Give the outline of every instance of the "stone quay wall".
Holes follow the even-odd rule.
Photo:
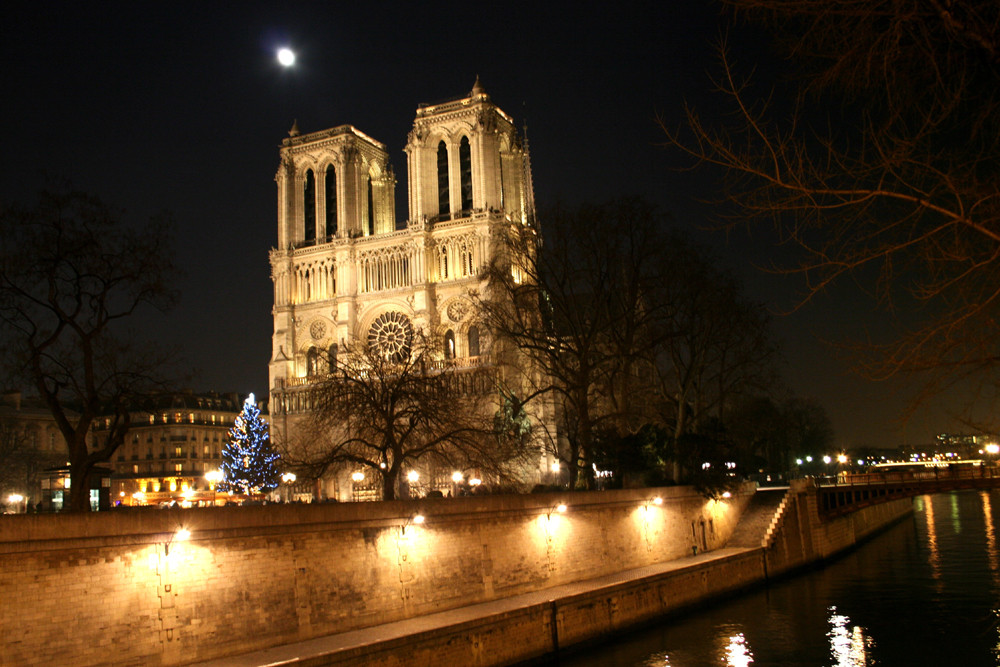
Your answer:
[[[102,512],[82,515],[16,515],[0,519],[0,664],[175,665],[207,660],[407,618],[606,575],[723,547],[753,493],[750,485],[731,500],[708,501],[687,487],[596,492],[476,497],[387,502]],[[584,617],[570,617],[570,607],[562,607],[565,642],[594,635]],[[503,645],[514,639],[497,626],[490,633]],[[623,611],[644,602],[622,599],[617,608]],[[698,573],[695,590],[704,590],[708,574]],[[724,582],[727,589],[742,582],[731,577]]]
[[[829,558],[856,545],[912,512],[912,498],[895,499],[860,507],[853,512],[825,520],[820,516],[816,485],[812,479],[794,481],[782,506],[775,518],[765,542],[765,559],[768,577],[774,577]]]

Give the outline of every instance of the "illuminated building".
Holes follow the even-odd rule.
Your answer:
[[[273,337],[269,372],[272,439],[294,447],[296,426],[311,410],[310,385],[326,372],[328,363],[354,341],[368,341],[381,346],[404,346],[417,330],[442,339],[445,353],[458,369],[490,365],[490,334],[473,322],[471,294],[483,288],[480,275],[495,253],[496,230],[505,225],[530,223],[534,209],[528,150],[512,119],[495,105],[477,80],[468,95],[439,103],[420,105],[406,143],[409,219],[401,224],[396,221],[394,203],[396,181],[386,146],[348,124],[304,134],[295,125],[282,145],[277,175],[278,223],[277,246],[269,255],[274,286]],[[441,484],[451,484],[451,469],[440,473]],[[324,495],[348,496],[329,484]]]
[[[242,401],[236,394],[199,394],[181,392],[156,396],[146,410],[132,413],[132,423],[124,443],[112,457],[113,472],[111,494],[112,503],[120,502],[126,505],[156,505],[169,502],[211,503],[217,498],[212,484],[204,475],[219,468],[222,448],[229,439],[229,431],[241,409]],[[101,417],[94,423],[93,432],[95,445],[100,445],[112,422],[110,417]]]

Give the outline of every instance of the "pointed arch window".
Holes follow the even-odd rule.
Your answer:
[[[471,211],[473,206],[472,183],[471,149],[468,137],[463,136],[460,143],[459,153],[461,195],[461,211],[466,212]]]
[[[439,216],[445,220],[450,213],[450,199],[448,165],[448,155],[447,146],[443,140],[439,142],[437,150],[437,170],[438,198]]]
[[[338,345],[336,343],[331,345],[328,349],[328,358],[329,368],[330,372],[335,372],[337,369]]]
[[[320,355],[316,348],[310,348],[306,356],[306,372],[308,377],[314,377],[320,375],[321,372],[320,367]]]
[[[375,215],[373,201],[374,203],[373,190],[373,185],[371,177],[369,177],[368,182],[367,196],[368,218],[367,225],[368,223],[368,235],[374,235],[375,231]]]
[[[444,353],[446,359],[454,359],[456,356],[455,333],[450,329],[445,333],[444,340]]]
[[[332,164],[326,168],[325,187],[325,199],[326,207],[325,234],[328,241],[336,236],[338,224],[337,211],[337,188],[336,169]]]
[[[475,324],[469,327],[467,335],[468,351],[468,356],[473,357],[480,355],[480,339],[478,327]]]
[[[309,244],[315,241],[316,235],[316,198],[315,175],[310,168],[306,173],[303,195],[304,231],[304,241]]]

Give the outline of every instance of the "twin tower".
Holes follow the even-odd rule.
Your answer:
[[[416,330],[442,335],[447,356],[476,365],[489,337],[472,322],[469,292],[481,288],[479,276],[493,254],[491,230],[500,224],[528,223],[534,209],[528,151],[511,118],[493,103],[477,79],[469,95],[441,103],[420,105],[406,144],[409,219],[397,223],[394,207],[396,181],[385,146],[349,124],[301,135],[295,126],[282,146],[276,179],[278,194],[278,245],[270,254],[274,296],[273,348],[269,368],[272,427],[281,429],[291,416],[309,411],[309,384],[326,370],[326,360],[352,341],[364,339],[388,352],[405,352]]]

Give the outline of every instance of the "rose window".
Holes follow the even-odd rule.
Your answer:
[[[399,360],[403,360],[409,356],[413,333],[412,325],[408,317],[396,311],[392,311],[380,315],[371,326],[368,336],[368,344],[381,355]]]

